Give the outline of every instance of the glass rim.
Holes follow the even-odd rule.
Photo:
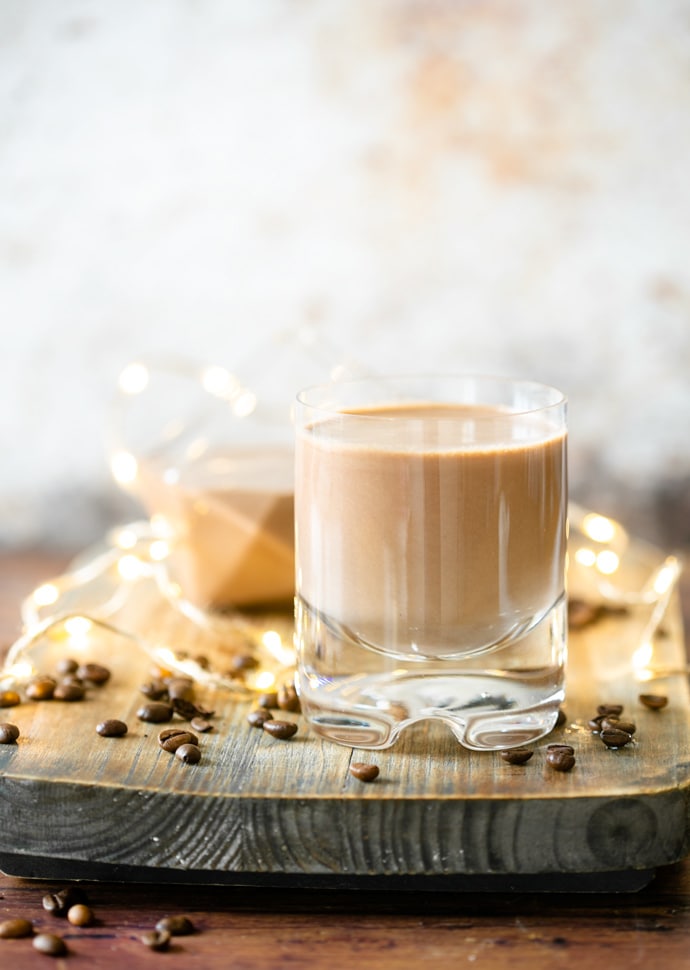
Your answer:
[[[347,406],[357,406],[354,402],[349,405],[342,399],[337,403],[327,397],[329,392],[379,385],[392,388],[397,384],[402,388],[416,382],[433,386],[434,382],[464,384],[487,388],[491,386],[518,389],[532,394],[541,393],[545,399],[531,406],[515,408],[507,405],[507,414],[513,416],[527,415],[563,408],[568,404],[567,395],[554,386],[537,380],[484,373],[440,372],[410,372],[398,374],[389,374],[317,383],[301,389],[295,397],[298,404],[312,411],[332,416],[343,415],[364,420],[389,421],[400,421],[401,417],[394,414],[360,414],[346,410]],[[454,400],[450,395],[431,400],[436,404],[495,404],[487,398]],[[429,399],[414,397],[409,393],[402,398],[376,397],[371,403],[383,404],[389,402],[427,403]],[[453,420],[439,416],[436,420]],[[315,400],[308,400],[313,395],[319,395]],[[411,420],[409,416],[401,420]]]

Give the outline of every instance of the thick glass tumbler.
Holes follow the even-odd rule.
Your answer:
[[[567,495],[566,400],[559,391],[536,383],[499,378],[435,376],[366,379],[307,389],[298,395],[296,413],[296,604],[297,682],[304,713],[317,733],[334,741],[367,749],[389,747],[407,725],[428,718],[444,721],[463,745],[473,749],[500,749],[534,741],[553,729],[563,697],[567,637],[565,582]]]

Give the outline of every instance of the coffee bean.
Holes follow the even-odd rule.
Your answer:
[[[619,748],[624,746],[632,741],[632,735],[625,731],[614,727],[613,728],[603,729],[600,733],[600,738],[605,745],[610,748]]]
[[[200,749],[196,744],[190,743],[186,743],[175,749],[174,755],[185,764],[198,764],[201,758],[201,753]]]
[[[158,742],[161,748],[169,753],[174,753],[181,745],[193,745],[198,746],[198,738],[192,733],[183,729],[173,728],[167,728],[160,732],[158,738]]]
[[[276,691],[272,691],[270,692],[265,692],[260,694],[257,699],[257,703],[259,707],[267,709],[278,709],[278,696]]]
[[[21,697],[15,690],[5,690],[0,692],[0,708],[16,706],[21,703]]]
[[[192,701],[194,694],[194,681],[188,677],[177,676],[168,679],[166,685],[168,696],[171,701],[179,700],[186,701]]]
[[[164,702],[151,701],[138,709],[136,715],[139,720],[152,723],[161,723],[172,720],[173,715],[173,710],[172,705]]]
[[[30,920],[22,918],[12,918],[0,922],[0,938],[7,939],[15,939],[28,937],[33,935],[33,925]]]
[[[76,674],[79,666],[78,662],[72,658],[64,658],[59,660],[56,666],[56,671],[59,676],[66,676],[72,674]]]
[[[118,719],[106,719],[97,725],[96,730],[99,735],[105,737],[121,737],[128,733],[128,727],[126,723]]]
[[[660,710],[667,706],[669,698],[664,695],[654,694],[639,694],[639,700],[643,705],[652,710]]]
[[[597,710],[597,714],[604,717],[609,716],[619,717],[623,711],[623,705],[619,704],[603,704],[598,706]]]
[[[588,722],[589,727],[593,733],[598,733],[601,728],[601,724],[604,719],[605,715],[598,715],[592,718]]]
[[[231,674],[240,674],[250,670],[254,670],[259,667],[259,662],[257,658],[250,654],[243,654],[232,658],[230,669]]]
[[[566,712],[561,708],[558,712],[556,721],[554,727],[556,728],[561,726],[566,723],[567,717]]]
[[[42,902],[43,908],[54,915],[59,916],[64,916],[72,906],[79,904],[87,904],[88,902],[85,892],[77,886],[70,886],[53,893],[44,895]]]
[[[142,694],[143,694],[151,700],[160,700],[167,697],[167,688],[162,679],[155,679],[141,685],[139,689]]]
[[[636,731],[636,725],[633,721],[610,717],[604,717],[601,722],[601,731],[616,729],[623,731],[632,736]]]
[[[546,757],[546,761],[552,769],[561,772],[568,772],[575,766],[575,758],[573,750],[570,746],[566,745],[560,746],[555,745],[547,747]]]
[[[77,669],[76,674],[80,679],[96,686],[101,686],[107,682],[110,678],[111,674],[110,670],[106,667],[97,663],[87,663],[79,665]]]
[[[26,689],[26,697],[32,700],[51,700],[58,682],[53,678],[48,676],[37,676],[30,681]]]
[[[563,751],[567,753],[574,754],[574,748],[570,745],[566,743],[551,743],[547,745],[547,751]]]
[[[84,685],[78,682],[64,681],[57,684],[53,693],[53,699],[71,702],[79,701],[84,699],[86,692]]]
[[[17,741],[20,734],[19,728],[14,724],[7,722],[0,722],[0,744],[11,744]]]
[[[517,747],[507,750],[503,750],[499,752],[501,758],[509,764],[518,765],[523,765],[533,757],[533,751],[524,747]]]
[[[371,763],[357,762],[353,762],[349,767],[350,773],[359,780],[366,783],[372,782],[379,776],[379,769],[377,765]]]
[[[259,708],[249,712],[247,715],[247,720],[252,727],[261,728],[268,721],[273,720],[273,716],[270,711],[264,708]]]
[[[295,688],[291,683],[280,687],[277,693],[277,704],[279,709],[292,712],[299,712],[301,707],[299,698]]]
[[[190,918],[184,915],[173,915],[161,919],[156,925],[156,929],[160,932],[167,932],[172,936],[178,936],[189,935],[194,932],[194,926]]]
[[[150,949],[156,951],[163,951],[168,949],[172,935],[166,930],[156,930],[145,932],[140,938],[141,942]]]
[[[576,630],[583,629],[599,620],[602,614],[599,606],[595,606],[582,600],[573,598],[568,603],[568,625],[571,629]]]
[[[262,726],[263,730],[268,733],[273,737],[279,739],[286,740],[292,737],[297,732],[298,728],[297,724],[289,721],[275,720],[266,720]]]
[[[90,907],[82,903],[78,903],[71,906],[67,912],[67,919],[69,923],[75,926],[82,927],[90,926],[94,921],[94,915]]]
[[[64,956],[67,952],[67,947],[63,939],[59,935],[48,933],[41,933],[34,937],[32,942],[35,949],[45,955],[52,956]]]
[[[198,731],[200,733],[206,733],[213,730],[213,726],[210,721],[200,716],[194,716],[190,722],[190,726],[194,731]]]

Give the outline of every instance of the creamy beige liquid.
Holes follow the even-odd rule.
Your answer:
[[[307,608],[379,649],[409,656],[446,656],[483,650],[515,635],[554,606],[564,589],[566,493],[566,439],[562,430],[553,431],[539,415],[514,416],[499,408],[423,403],[358,410],[312,423],[301,432],[297,440],[296,514],[298,521],[298,591]]]
[[[170,578],[179,585],[183,597],[201,608],[222,609],[231,606],[243,607],[291,604],[294,596],[294,530],[293,453],[287,449],[283,451],[247,450],[206,456],[181,474],[178,480],[152,465],[142,465],[139,477],[139,495],[150,513],[163,516],[174,535],[173,550],[169,564]]]

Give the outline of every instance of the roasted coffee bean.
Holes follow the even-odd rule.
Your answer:
[[[566,712],[561,708],[558,712],[556,721],[554,727],[556,728],[561,726],[565,723],[567,719]]]
[[[260,694],[257,699],[257,703],[259,707],[267,709],[278,709],[278,696],[276,691],[272,691],[270,692],[265,692]]]
[[[499,752],[501,758],[509,764],[518,765],[523,765],[533,757],[533,751],[525,747],[517,747],[511,749],[503,750]]]
[[[151,700],[160,700],[167,697],[167,688],[163,680],[159,679],[154,679],[141,685],[139,689],[141,693]]]
[[[141,942],[150,949],[156,951],[163,951],[168,949],[171,939],[171,935],[168,930],[155,930],[144,933],[140,938]]]
[[[80,682],[64,681],[57,684],[54,690],[53,699],[58,700],[71,702],[83,700],[86,693],[85,687]]]
[[[32,941],[34,948],[42,954],[50,956],[64,956],[67,952],[67,947],[62,937],[55,934],[47,933],[39,933]]]
[[[77,669],[76,674],[80,679],[96,686],[102,686],[110,679],[111,673],[107,667],[97,663],[87,663],[79,665]]]
[[[27,686],[26,691],[27,698],[34,700],[51,700],[58,682],[54,678],[47,676],[39,676],[32,679]]]
[[[33,925],[30,920],[22,918],[12,918],[0,922],[0,938],[5,939],[15,939],[28,937],[33,935]]]
[[[619,704],[603,704],[598,706],[597,710],[597,714],[604,717],[612,716],[615,717],[620,717],[623,711],[623,705]]]
[[[285,740],[289,739],[297,732],[298,728],[297,724],[291,721],[275,720],[268,720],[263,723],[262,728],[273,737],[278,739]]]
[[[179,760],[186,764],[198,764],[201,758],[201,753],[200,749],[196,744],[190,743],[185,743],[178,747],[174,753]]]
[[[199,716],[194,716],[190,722],[190,727],[195,731],[202,733],[206,733],[213,730],[213,725],[206,718]]]
[[[598,715],[592,718],[588,722],[589,727],[593,733],[598,733],[601,728],[601,724],[604,719],[604,715]]]
[[[546,757],[546,761],[552,769],[561,772],[568,772],[575,766],[575,758],[573,750],[570,746],[566,745],[561,746],[555,745],[547,747]]]
[[[625,731],[615,727],[606,729],[602,729],[600,733],[600,739],[608,748],[619,748],[624,746],[632,741],[632,735]]]
[[[547,745],[547,751],[564,751],[571,754],[574,754],[574,748],[570,745],[566,743],[551,743]]]
[[[252,727],[260,728],[268,721],[273,720],[273,716],[270,711],[264,708],[259,708],[249,712],[247,715],[247,720]]]
[[[654,694],[639,694],[639,700],[643,705],[652,710],[660,710],[667,706],[668,702],[668,697],[664,695]]]
[[[21,697],[15,690],[5,690],[0,692],[0,708],[16,706],[21,703]]]
[[[138,709],[136,715],[139,720],[152,723],[161,723],[172,720],[173,715],[173,708],[171,704],[159,701],[151,701]]]
[[[69,923],[75,926],[82,927],[90,926],[94,921],[94,915],[90,907],[82,903],[78,903],[71,906],[67,912],[67,919]]]
[[[59,676],[67,676],[72,674],[76,674],[79,666],[78,662],[74,659],[69,657],[59,660],[56,666],[56,671]]]
[[[366,783],[372,782],[379,776],[379,769],[377,765],[371,763],[359,762],[353,762],[349,767],[350,773],[359,780]]]
[[[230,672],[235,675],[243,673],[247,671],[254,670],[259,667],[259,662],[257,658],[250,654],[243,654],[232,658],[230,668]]]
[[[96,728],[97,733],[103,737],[121,737],[128,733],[128,726],[124,721],[117,719],[106,719],[98,724]]]
[[[280,687],[277,693],[277,702],[278,708],[285,711],[296,712],[300,712],[300,701],[295,688],[291,683]]]
[[[194,926],[190,918],[184,915],[173,915],[161,919],[156,925],[156,929],[160,932],[167,932],[172,936],[180,936],[189,935],[194,932]]]
[[[169,699],[174,702],[175,700],[192,701],[194,694],[194,681],[188,677],[177,676],[167,679],[166,684]]]
[[[604,717],[601,722],[601,731],[616,729],[623,731],[632,736],[636,731],[636,725],[633,721],[625,719],[610,717]]]
[[[0,722],[0,744],[11,744],[17,741],[20,734],[19,728],[14,724],[7,722]]]
[[[586,602],[582,600],[573,598],[568,601],[568,625],[571,629],[576,630],[583,629],[599,620],[602,614],[600,607]]]
[[[207,655],[201,654],[196,654],[193,659],[199,668],[206,671],[210,669],[210,660]]]
[[[174,713],[185,720],[190,720],[197,716],[206,717],[211,716],[215,712],[208,711],[191,701],[183,698],[174,698],[171,702]]]
[[[79,904],[87,904],[88,902],[85,892],[80,888],[76,886],[69,886],[52,894],[47,894],[43,897],[42,904],[45,910],[57,916],[64,916],[72,906]]]
[[[198,746],[198,738],[192,733],[183,729],[173,728],[168,728],[159,733],[158,740],[160,747],[168,753],[173,753],[181,746],[186,744]]]

